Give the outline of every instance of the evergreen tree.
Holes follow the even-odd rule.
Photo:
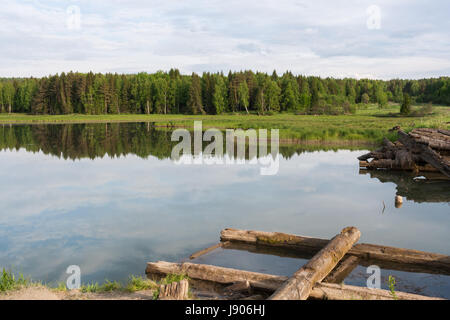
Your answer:
[[[403,115],[409,115],[411,111],[411,100],[409,94],[405,93],[403,96],[403,102],[401,106],[400,113]]]
[[[367,93],[363,93],[361,97],[361,102],[364,104],[368,104],[370,102],[370,98],[368,94]]]
[[[188,108],[189,112],[193,114],[205,114],[202,104],[201,85],[200,78],[197,74],[193,73],[191,78],[192,80],[189,91]]]

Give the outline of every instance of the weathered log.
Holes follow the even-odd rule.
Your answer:
[[[244,300],[263,300],[264,298],[263,296],[258,294],[259,295],[254,295],[241,299]]]
[[[375,159],[383,159],[388,157],[387,153],[383,151],[372,151],[357,158],[360,160],[367,160],[372,158]]]
[[[390,141],[386,138],[384,138],[383,141],[383,147],[380,148],[374,151],[372,151],[368,153],[358,157],[358,159],[364,161],[372,158],[375,159],[389,159],[393,158],[393,156],[396,150],[396,146]]]
[[[385,137],[383,139],[383,144],[386,148],[390,148],[391,149],[395,147],[394,143],[393,143]]]
[[[296,272],[278,289],[275,292],[269,299],[274,300],[306,300],[309,296],[315,284],[322,281],[334,268],[337,264],[359,239],[361,234],[357,228],[353,227],[347,227],[342,230],[341,233],[336,236],[323,248],[305,265]]]
[[[360,161],[359,163],[360,167],[371,169],[381,169],[402,170],[418,172],[439,172],[439,170],[432,166],[428,164],[422,165],[418,165],[414,163],[410,163],[410,166],[406,166],[399,164],[398,160],[388,159],[382,159],[378,160],[372,160],[371,162],[365,161]]]
[[[412,130],[408,135],[398,128],[398,141],[391,143],[388,139],[384,138],[382,148],[368,153],[357,158],[360,160],[360,167],[364,167],[370,169],[377,169],[381,168],[397,170],[411,170],[416,172],[423,171],[438,171],[450,178],[450,159],[445,156],[450,154],[450,137],[447,130],[435,129],[421,128]],[[370,163],[368,159],[373,159]]]
[[[252,287],[263,291],[272,292],[282,285],[289,278],[284,276],[278,276],[215,266],[189,263],[173,263],[160,261],[158,262],[148,262],[146,272],[148,275],[155,274],[161,275],[174,274],[186,274],[193,279],[223,284],[229,284],[241,281],[246,278]],[[372,289],[354,286],[324,283],[317,283],[311,293],[309,298],[320,299],[340,300],[349,299],[390,300],[394,299],[389,291],[380,289]],[[442,299],[401,292],[396,291],[397,298],[401,300],[444,300]]]
[[[421,128],[419,129],[415,129],[410,132],[409,135],[414,138],[416,142],[428,144],[431,148],[439,150],[450,150],[450,137],[448,134],[449,130],[437,129],[433,129]]]
[[[387,290],[347,285],[343,284],[322,283],[314,287],[310,295],[310,298],[324,300],[447,300],[436,297],[431,297],[420,295],[397,291],[395,293],[395,298],[391,292]]]
[[[156,262],[151,262],[147,263],[146,274],[157,274],[161,275],[174,274],[184,274],[193,279],[212,281],[222,284],[232,284],[238,282],[243,282],[248,281],[253,288],[264,290],[275,291],[283,282],[287,280],[287,277],[272,276],[254,272],[244,271],[236,269],[212,266],[207,265],[190,263],[186,262],[181,264],[161,261]]]
[[[440,129],[438,129],[438,132],[442,134],[450,137],[450,130]]]
[[[212,251],[222,246],[222,243],[218,243],[205,249],[198,251],[192,254],[190,257],[191,261],[193,259],[195,259]]]
[[[417,142],[410,136],[403,131],[399,131],[398,134],[400,142],[407,148],[412,152],[417,154],[423,161],[429,164],[437,169],[446,176],[450,177],[450,166],[443,157],[433,150],[426,144]]]
[[[347,276],[358,266],[359,262],[359,258],[354,256],[346,256],[346,257],[342,259],[336,267],[337,268],[333,269],[323,281],[323,282],[330,283],[342,283]]]
[[[229,286],[224,289],[225,292],[246,292],[247,294],[251,294],[252,289],[249,281],[239,281],[241,282],[237,282]]]
[[[415,133],[414,134],[413,132],[408,134],[412,137],[413,137],[416,142],[426,144],[433,149],[442,150],[450,150],[450,141],[445,141],[448,139],[443,139],[440,137],[432,136],[428,136]]]
[[[189,285],[188,280],[184,279],[180,281],[168,284],[164,284],[160,286],[160,289],[158,299],[163,300],[184,300],[188,299],[188,293]]]
[[[359,257],[361,265],[369,265],[373,263],[378,265],[382,268],[405,271],[429,273],[450,275],[450,257],[446,255],[426,252],[415,250],[368,244],[356,244],[347,254]],[[260,246],[267,246],[286,249],[284,251],[291,251],[293,256],[307,252],[313,253],[317,252],[327,245],[330,240],[299,236],[290,234],[272,232],[254,231],[231,229],[224,229],[221,233],[221,241],[252,244]]]

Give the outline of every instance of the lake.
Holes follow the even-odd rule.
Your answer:
[[[0,125],[0,267],[10,268],[36,280],[53,283],[67,279],[66,268],[70,265],[80,265],[83,283],[102,282],[106,279],[124,281],[131,275],[143,275],[147,261],[164,260],[174,262],[186,260],[192,253],[218,242],[221,230],[228,227],[257,230],[283,232],[320,238],[331,238],[347,226],[356,226],[362,231],[361,242],[450,254],[450,182],[430,183],[414,181],[408,173],[360,172],[357,157],[368,151],[363,147],[350,150],[295,145],[280,148],[280,161],[278,175],[260,176],[259,167],[254,165],[186,165],[174,163],[170,158],[172,146],[170,130],[161,130],[148,123],[125,124],[19,125]],[[198,259],[199,262],[289,276],[305,262],[301,259],[276,257],[240,251],[219,249]],[[396,277],[398,290],[450,298],[450,277],[383,270],[383,288],[388,287],[385,280],[389,274]],[[367,275],[364,267],[357,267],[345,282],[349,284],[365,285]],[[394,199],[397,192],[405,197],[402,208],[395,208]]]

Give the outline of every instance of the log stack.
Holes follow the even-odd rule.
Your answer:
[[[358,157],[360,161],[360,167],[368,169],[380,169],[403,170],[412,171],[417,173],[422,172],[438,172],[450,178],[450,130],[436,129],[420,128],[412,130],[409,134],[398,128],[398,141],[393,143],[385,138],[381,148]]]

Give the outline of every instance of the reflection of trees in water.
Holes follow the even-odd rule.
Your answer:
[[[28,151],[36,152],[41,151],[45,154],[49,154],[66,159],[94,158],[103,156],[118,157],[123,155],[132,154],[145,158],[151,155],[161,159],[169,157],[171,152],[170,132],[158,131],[148,123],[104,124],[75,124],[53,125],[6,126],[0,127],[0,149],[17,149],[24,148]]]
[[[157,128],[150,123],[98,123],[96,124],[71,124],[49,125],[6,125],[0,126],[0,150],[9,149],[18,149],[23,148],[31,152],[41,151],[45,154],[49,154],[66,159],[94,158],[106,156],[117,157],[129,154],[134,154],[143,158],[154,156],[160,159],[170,158],[172,149],[178,142],[171,142],[172,130]],[[301,153],[322,150],[338,150],[337,146],[326,148],[318,145],[311,146],[287,145],[279,147],[279,152],[285,159]],[[246,156],[248,159],[248,143],[246,149]],[[211,142],[204,142],[204,147]],[[270,152],[270,144],[267,151]]]
[[[361,170],[360,174],[369,174],[371,178],[375,178],[384,183],[389,182],[397,184],[396,190],[397,190],[396,194],[418,203],[425,202],[450,202],[450,179],[449,179],[442,175],[437,173],[424,173],[423,175],[426,179],[416,178],[417,175],[409,172],[405,172],[384,170]]]

